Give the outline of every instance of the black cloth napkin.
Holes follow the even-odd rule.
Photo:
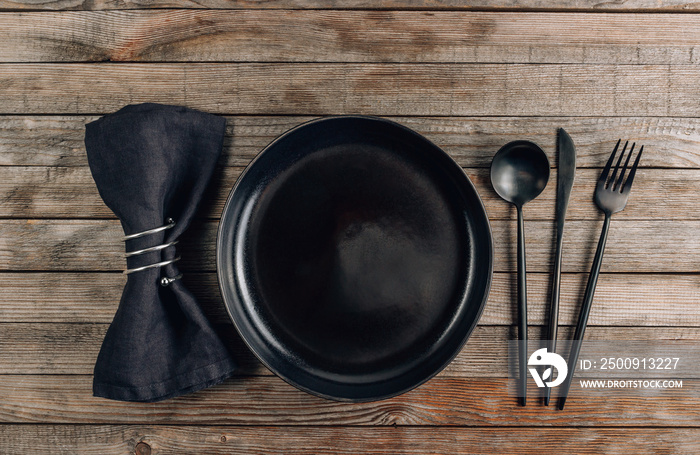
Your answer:
[[[176,222],[173,228],[125,242],[126,251],[131,252],[176,241],[190,224],[212,174],[221,151],[225,129],[225,119],[183,107],[152,104],[129,105],[86,125],[85,141],[89,165],[101,197],[120,220],[125,234],[129,235],[167,225],[170,218]],[[152,402],[188,393],[217,384],[231,375],[236,365],[194,298],[179,279],[163,286],[162,277],[176,278],[180,273],[176,262],[162,267],[155,267],[129,274],[116,315],[106,334],[95,365],[93,395],[117,400]],[[131,269],[174,259],[178,254],[175,246],[127,258],[127,267]]]

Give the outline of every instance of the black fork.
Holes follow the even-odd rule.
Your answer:
[[[625,175],[635,148],[634,142],[627,155],[623,166],[621,166],[629,141],[625,143],[620,153],[611,176],[610,172],[621,142],[619,139],[597,183],[594,198],[597,205],[605,214],[604,224],[595,255],[588,281],[568,361],[569,372],[562,387],[558,408],[563,409],[568,395],[578,359],[579,353],[595,291],[607,238],[608,231],[612,214],[620,211],[625,208],[643,149],[642,145],[625,181]],[[619,178],[617,175],[620,170]]]

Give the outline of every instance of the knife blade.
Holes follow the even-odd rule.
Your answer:
[[[558,168],[557,187],[555,219],[556,223],[556,237],[554,267],[552,286],[549,323],[548,352],[555,352],[558,324],[562,254],[564,223],[570,195],[574,182],[576,167],[576,155],[574,143],[569,135],[563,128],[559,128],[557,145],[558,153]],[[548,386],[545,390],[544,404],[548,407],[550,399],[550,390]]]

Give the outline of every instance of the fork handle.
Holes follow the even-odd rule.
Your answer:
[[[575,332],[568,361],[568,375],[563,385],[562,391],[560,396],[558,408],[563,409],[566,401],[576,368],[582,340],[583,340],[588,318],[592,304],[603,257],[605,247],[610,223],[611,214],[606,213],[604,223],[592,266],[579,316],[578,323]]]
[[[519,375],[518,394],[520,398],[520,405],[526,406],[527,378],[527,304],[526,279],[525,241],[524,232],[524,226],[522,206],[517,206],[518,227],[517,260],[517,280],[518,302],[518,329],[519,341],[518,345],[519,357]]]

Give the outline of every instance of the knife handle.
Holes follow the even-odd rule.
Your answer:
[[[548,338],[548,352],[555,352],[558,327],[561,273],[561,269],[563,248],[563,229],[557,229],[557,241],[555,249],[554,270],[553,275],[551,297]],[[551,387],[546,387],[544,391],[544,401],[545,407],[549,405],[551,393]],[[563,226],[563,220],[558,223]]]

